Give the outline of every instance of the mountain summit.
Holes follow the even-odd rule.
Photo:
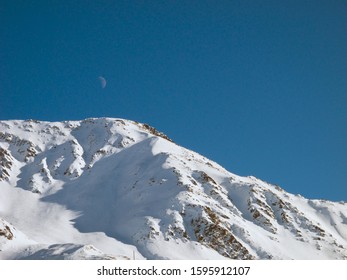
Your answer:
[[[135,255],[135,259],[347,259],[347,204],[320,200],[311,200],[288,193],[279,187],[252,177],[241,177],[231,173],[216,163],[194,152],[177,145],[165,135],[148,125],[122,119],[100,118],[80,121],[44,122],[31,120],[0,121],[0,259],[132,259]]]

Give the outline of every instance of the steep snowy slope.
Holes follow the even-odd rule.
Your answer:
[[[50,245],[38,244],[30,239],[7,222],[0,218],[0,252],[3,259],[14,259],[18,258],[25,259],[117,259],[117,256],[107,255],[98,250],[93,245],[60,244],[54,244]]]
[[[177,145],[166,136],[147,125],[120,119],[101,118],[67,122],[11,121],[0,122],[0,218],[0,258],[51,259],[83,259],[122,258],[179,259],[347,259],[347,204],[316,200],[310,200],[290,194],[278,187],[252,177],[241,177],[227,171],[217,164],[198,154]]]

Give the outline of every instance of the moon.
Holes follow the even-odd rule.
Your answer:
[[[105,78],[101,76],[98,77],[98,78],[100,82],[102,88],[104,89],[105,88],[107,83]]]

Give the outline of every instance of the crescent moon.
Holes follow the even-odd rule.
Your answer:
[[[99,78],[101,85],[102,88],[105,88],[107,83],[105,78],[101,76],[97,77]]]

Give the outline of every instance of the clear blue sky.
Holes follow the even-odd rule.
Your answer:
[[[0,119],[76,120],[91,117],[119,117],[147,123],[162,131],[181,145],[196,151],[216,161],[234,173],[241,175],[252,175],[279,185],[290,192],[313,198],[347,201],[347,0],[283,1],[206,1],[202,0],[176,1],[113,1],[109,0],[37,1],[0,0]],[[106,77],[107,86],[102,90],[98,76]]]

